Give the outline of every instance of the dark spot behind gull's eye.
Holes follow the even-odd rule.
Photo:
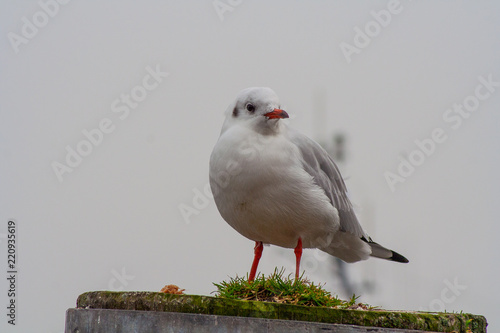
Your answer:
[[[237,117],[238,113],[238,110],[236,106],[235,106],[232,113],[233,117]]]

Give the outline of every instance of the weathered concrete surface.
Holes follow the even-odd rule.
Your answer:
[[[221,316],[232,316],[301,321],[378,327],[439,332],[481,333],[486,332],[486,319],[482,316],[467,314],[382,311],[342,310],[322,307],[311,307],[274,303],[225,299],[205,296],[187,295],[179,295],[151,292],[117,292],[100,291],[84,293],[78,297],[77,308],[153,311],[166,312],[175,312]]]
[[[255,318],[179,313],[167,312],[126,310],[92,309],[69,309],[67,312],[65,333],[110,333],[114,332],[127,333],[168,333],[173,332],[177,333],[208,332],[229,332],[296,333],[308,332],[313,333],[397,333],[421,333],[421,331],[346,325],[317,323],[309,322]]]

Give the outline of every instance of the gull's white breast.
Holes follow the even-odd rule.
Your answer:
[[[223,218],[235,229],[244,236],[250,239],[289,248],[295,247],[300,236],[304,247],[322,247],[326,235],[333,236],[339,229],[339,220],[337,210],[332,205],[322,189],[314,183],[313,178],[302,168],[300,150],[281,133],[276,135],[263,135],[243,126],[234,125],[221,134],[210,159],[210,182],[216,204]]]

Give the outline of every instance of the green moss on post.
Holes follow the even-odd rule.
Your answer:
[[[485,333],[487,324],[486,320],[483,316],[470,314],[413,312],[370,310],[355,310],[335,309],[323,307],[310,307],[277,303],[239,300],[193,295],[179,295],[154,292],[121,292],[97,291],[84,293],[78,297],[77,307],[86,308],[175,312],[216,315],[249,317],[329,323],[407,329],[438,332]]]

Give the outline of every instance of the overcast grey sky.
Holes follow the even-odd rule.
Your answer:
[[[208,158],[219,134],[225,109],[243,87],[267,86],[275,90],[291,118],[287,124],[326,144],[336,132],[346,134],[347,160],[341,166],[362,224],[375,240],[409,257],[408,266],[373,259],[348,266],[350,278],[358,286],[369,279],[376,290],[361,292],[361,301],[391,309],[446,309],[487,315],[491,332],[500,327],[495,317],[499,295],[498,225],[500,122],[500,3],[493,1],[225,1],[74,1],[56,5],[55,0],[0,2],[0,254],[0,267],[5,273],[7,220],[17,220],[18,288],[17,331],[63,332],[65,309],[74,306],[78,294],[93,290],[159,290],[166,284],[177,284],[189,293],[209,295],[215,289],[212,282],[249,272],[254,244],[230,228],[221,218],[211,198],[204,194],[208,178]],[[311,249],[304,254],[306,276],[338,293],[331,263]],[[265,247],[259,271],[268,274],[276,267],[291,267],[294,251]],[[0,281],[0,304],[7,304],[7,280]],[[0,330],[14,331],[2,314]]]

